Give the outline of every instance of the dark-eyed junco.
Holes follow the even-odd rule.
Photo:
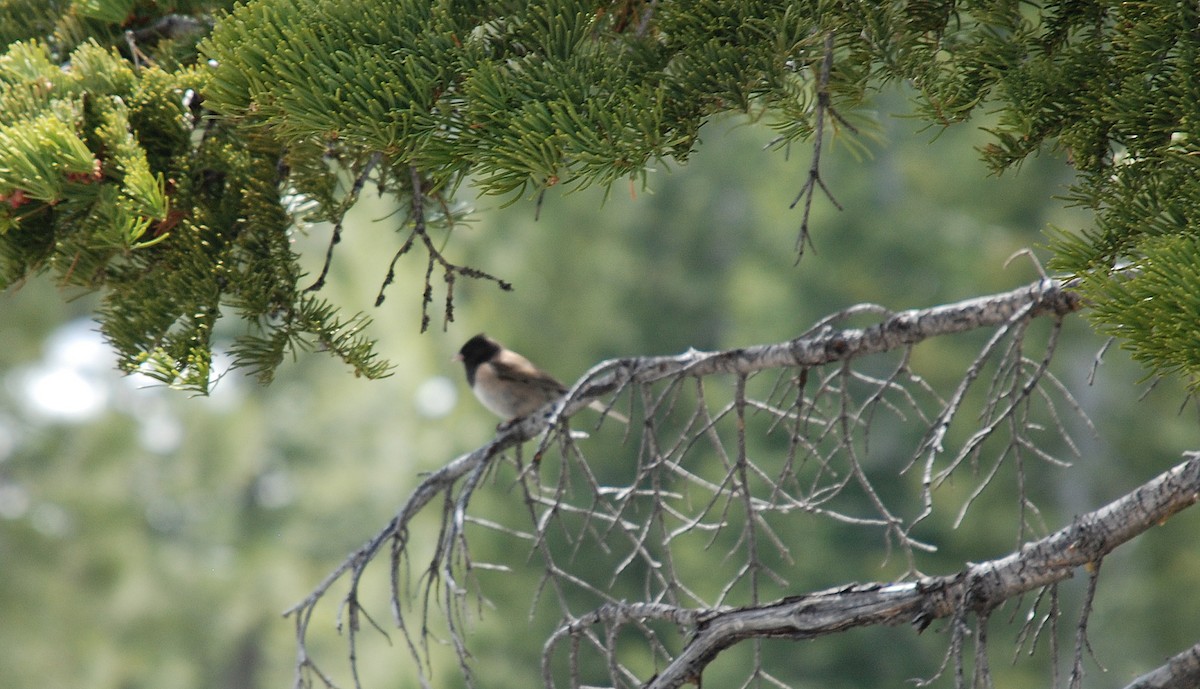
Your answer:
[[[467,380],[473,392],[485,407],[508,422],[527,415],[565,394],[568,389],[551,375],[538,368],[523,356],[504,347],[494,340],[481,333],[466,342],[454,358],[464,364]],[[627,423],[627,419],[617,413],[609,411],[610,416]],[[604,406],[595,401],[592,406],[604,412]]]

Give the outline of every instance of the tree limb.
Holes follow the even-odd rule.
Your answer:
[[[671,664],[645,685],[647,689],[669,689],[693,681],[721,651],[745,639],[776,637],[803,640],[862,626],[911,624],[921,631],[934,619],[950,617],[962,609],[984,614],[1011,598],[1071,577],[1076,567],[1095,565],[1112,550],[1200,500],[1200,453],[1189,453],[1187,460],[1112,503],[1076,519],[1074,523],[1003,558],[971,565],[953,575],[923,578],[915,582],[861,584],[784,599],[768,605],[711,611],[701,615],[693,638]],[[1136,681],[1129,689],[1194,686],[1177,678],[1182,673],[1200,674],[1200,647],[1194,647],[1158,670]],[[1155,684],[1159,676],[1173,675],[1170,683]]]
[[[744,375],[768,369],[787,367],[813,367],[897,349],[934,337],[1005,324],[1018,312],[1026,311],[1029,317],[1073,312],[1082,306],[1080,299],[1062,280],[1043,279],[1011,291],[965,300],[947,305],[899,312],[868,328],[835,329],[827,326],[783,343],[748,347],[716,352],[702,352],[692,349],[682,355],[611,360],[595,366],[572,388],[561,416],[568,416],[598,397],[623,388],[632,383],[647,383],[682,374],[698,377],[722,373]],[[532,430],[544,427],[544,421],[538,413],[526,418]]]
[[[542,434],[543,438],[533,457],[536,462],[550,442],[570,437],[562,432],[568,418],[594,400],[633,387],[669,380],[668,390],[685,379],[700,380],[718,374],[736,374],[739,378],[768,369],[799,369],[800,375],[812,368],[877,353],[902,350],[928,338],[1001,325],[1045,315],[1059,316],[1081,308],[1080,300],[1062,281],[1043,279],[1011,291],[935,307],[894,313],[869,328],[836,328],[830,325],[862,310],[853,308],[825,320],[809,331],[787,342],[714,352],[689,351],[678,355],[610,360],[592,368],[558,401],[512,423],[504,424],[485,446],[459,457],[425,477],[382,530],[346,558],[307,597],[283,613],[297,620],[298,670],[320,672],[306,650],[307,628],[312,612],[333,585],[345,577],[350,587],[343,600],[353,614],[357,609],[358,589],[365,568],[383,552],[389,552],[392,570],[392,613],[419,668],[424,665],[416,646],[422,645],[425,633],[405,623],[398,591],[397,569],[410,555],[409,530],[412,520],[438,496],[443,496],[443,534],[426,570],[428,587],[437,579],[448,584],[445,603],[449,615],[460,589],[453,587],[454,548],[466,548],[461,535],[475,482],[504,452]],[[820,504],[780,496],[767,503],[752,497],[749,506],[755,520],[759,507],[783,500],[778,510],[822,511]],[[701,410],[690,423],[699,423],[694,432],[707,438],[723,412],[713,416]],[[613,513],[589,512],[590,518],[616,525],[623,524],[620,506]],[[726,488],[713,484],[713,505]],[[697,521],[684,518],[684,531],[699,527]],[[634,536],[636,553],[644,553],[640,536]],[[866,587],[861,593],[877,595],[880,587]],[[705,630],[720,622],[716,617],[701,625]],[[550,515],[561,511],[557,501]],[[351,616],[351,633],[357,624]]]
[[[1172,657],[1163,665],[1139,677],[1124,689],[1193,689],[1200,685],[1200,642],[1192,647]]]

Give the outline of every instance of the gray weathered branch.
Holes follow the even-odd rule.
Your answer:
[[[722,610],[700,615],[694,637],[668,667],[647,683],[646,689],[677,688],[700,676],[704,668],[723,650],[745,639],[772,637],[802,640],[861,626],[911,624],[921,630],[934,619],[950,617],[964,609],[984,614],[1013,597],[1071,577],[1077,567],[1093,565],[1114,549],[1200,500],[1200,453],[1189,455],[1187,460],[1112,503],[1076,519],[1074,523],[1003,558],[969,566],[955,575],[924,578],[915,582],[861,584],[789,598],[768,605]],[[1197,651],[1194,647],[1177,664],[1175,659],[1161,669],[1165,675],[1175,671],[1196,673]],[[1130,685],[1138,688],[1197,686],[1178,682],[1155,684],[1148,678],[1147,683]]]
[[[749,374],[780,367],[813,367],[894,350],[935,337],[1002,325],[1022,311],[1029,317],[1073,312],[1081,307],[1080,298],[1062,280],[1044,279],[1010,291],[971,299],[936,307],[899,312],[868,328],[835,329],[827,326],[782,343],[747,347],[718,352],[703,352],[692,349],[680,355],[611,360],[593,367],[573,388],[565,411],[569,414],[585,406],[593,399],[633,383],[648,383],[677,375]],[[537,414],[526,421],[534,435],[544,428],[544,420]]]
[[[1060,280],[1043,279],[1014,290],[946,305],[891,314],[869,328],[837,328],[831,325],[861,311],[853,309],[830,317],[806,333],[786,342],[715,352],[688,351],[674,356],[643,357],[611,360],[593,367],[574,385],[564,400],[552,404],[514,423],[504,425],[485,446],[457,458],[426,477],[404,502],[395,516],[378,533],[350,555],[312,590],[311,594],[283,614],[295,617],[298,648],[298,681],[303,671],[321,673],[306,651],[307,627],[313,610],[334,584],[346,577],[350,588],[342,602],[350,617],[351,663],[358,616],[358,584],[365,569],[382,552],[388,552],[392,561],[393,596],[397,595],[396,575],[400,560],[409,555],[408,529],[412,519],[440,495],[446,496],[439,504],[455,513],[449,523],[444,521],[443,545],[453,543],[470,499],[470,491],[462,487],[463,477],[476,476],[505,451],[554,428],[595,399],[638,385],[683,376],[700,378],[716,374],[748,375],[763,370],[794,367],[807,368],[900,349],[929,338],[997,326],[1039,316],[1064,314],[1080,309],[1080,299]],[[398,600],[392,601],[393,616],[413,648]],[[439,550],[432,564],[449,576],[449,569],[438,564],[445,553]],[[546,434],[547,443],[555,434]]]
[[[1172,657],[1163,665],[1135,679],[1126,689],[1194,689],[1200,686],[1200,642],[1192,647]]]
[[[571,390],[570,403],[558,412],[558,418],[566,418],[597,398],[631,383],[647,383],[683,373],[697,377],[725,373],[747,374],[768,369],[792,366],[815,366],[897,349],[929,338],[1003,324],[1019,311],[1027,310],[1030,316],[1072,312],[1080,307],[1079,297],[1058,280],[1046,279],[1006,292],[935,307],[898,312],[877,325],[864,329],[822,329],[782,343],[761,345],[718,352],[689,351],[679,355],[610,360],[593,367]],[[459,457],[427,477],[406,500],[396,517],[378,534],[350,556],[316,588],[311,596],[283,613],[288,615],[315,602],[333,582],[361,561],[370,559],[387,540],[401,532],[413,516],[448,486],[505,450],[545,432],[557,405],[553,404],[501,430],[488,444]]]

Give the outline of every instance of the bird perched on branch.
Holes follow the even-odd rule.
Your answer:
[[[547,404],[560,398],[567,392],[567,388],[554,377],[538,368],[522,355],[508,349],[481,332],[467,341],[453,359],[463,362],[468,383],[475,395],[486,408],[501,417],[506,423],[527,415]],[[605,408],[598,400],[588,405],[627,424],[628,419]]]

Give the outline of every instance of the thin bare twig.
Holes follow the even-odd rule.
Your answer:
[[[337,218],[333,225],[330,241],[327,246],[322,268],[317,278],[305,291],[310,292],[318,291],[323,288],[331,267],[335,247],[341,242],[345,216],[347,212],[357,201],[370,175],[382,160],[382,154],[377,152],[369,156],[361,171],[356,175],[350,191],[342,201],[337,212]]]
[[[496,283],[503,291],[512,291],[512,284],[477,268],[451,263],[435,245],[427,229],[425,208],[428,201],[421,175],[416,167],[409,167],[411,200],[410,215],[412,229],[408,237],[391,259],[387,273],[381,285],[375,301],[376,308],[385,301],[385,290],[395,281],[395,266],[400,257],[408,253],[419,239],[426,250],[427,262],[424,278],[420,331],[425,332],[430,324],[429,307],[433,301],[433,291],[432,275],[435,267],[440,267],[446,287],[443,323],[444,327],[454,320],[453,301],[455,283],[458,276],[486,280]]]
[[[829,85],[834,55],[834,32],[829,32],[825,35],[822,61],[817,76],[817,98],[813,116],[814,121],[812,158],[806,181],[789,207],[794,208],[802,199],[804,203],[800,231],[796,243],[797,263],[803,255],[806,246],[812,242],[809,233],[809,221],[813,198],[818,187],[826,197],[839,211],[844,210],[822,178],[820,172],[820,162],[824,141],[826,116],[833,117],[853,131],[852,127],[841,118],[833,108]]]

